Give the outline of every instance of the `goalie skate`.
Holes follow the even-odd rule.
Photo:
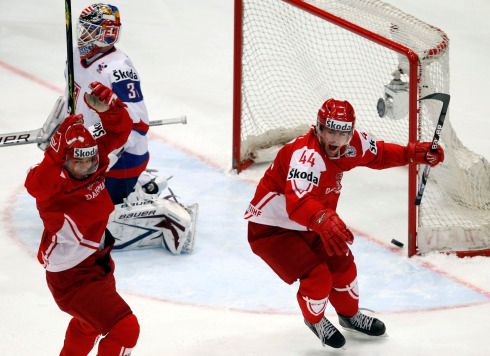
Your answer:
[[[198,212],[198,203],[187,206],[179,203],[171,190],[169,196],[163,197],[159,194],[146,194],[145,184],[136,184],[135,191],[121,204],[115,205],[115,209],[109,220],[108,228],[114,236],[116,241],[114,246],[115,250],[126,250],[144,248],[164,247],[173,254],[192,253],[195,242],[195,231]],[[159,179],[153,181],[159,188],[156,192],[161,193],[167,186],[167,179]]]

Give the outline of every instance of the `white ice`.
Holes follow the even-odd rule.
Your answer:
[[[231,144],[233,30],[233,0],[209,0],[203,1],[113,1],[120,7],[124,26],[119,46],[131,56],[142,78],[142,87],[152,119],[188,114],[189,125],[154,128],[151,143],[151,166],[174,176],[170,184],[185,202],[199,201],[201,209],[195,254],[187,256],[172,256],[162,249],[115,253],[118,283],[123,295],[138,316],[141,326],[141,336],[133,355],[319,355],[327,353],[353,355],[485,355],[490,354],[488,343],[490,287],[489,259],[481,257],[465,259],[436,254],[408,259],[405,251],[387,245],[392,237],[406,242],[406,173],[403,168],[390,173],[358,170],[345,175],[340,211],[355,231],[357,240],[353,248],[358,264],[361,289],[361,305],[375,310],[388,327],[388,337],[374,340],[362,340],[346,333],[347,343],[343,351],[324,350],[303,323],[295,301],[296,285],[286,286],[247,247],[245,222],[240,218],[265,167],[255,167],[238,176],[230,173]],[[28,167],[40,160],[43,154],[33,145],[0,149],[0,346],[0,353],[7,355],[56,355],[61,346],[68,317],[57,308],[45,284],[43,270],[34,257],[41,228],[33,202],[21,187]],[[64,85],[65,37],[62,4],[53,0],[38,2],[28,0],[23,3],[1,1],[0,9],[0,133],[39,128]],[[490,141],[487,135],[490,115],[485,84],[489,81],[490,29],[487,22],[490,4],[484,0],[446,2],[441,0],[412,1],[392,0],[392,4],[446,31],[451,39],[451,120],[460,138],[469,148],[490,158]],[[92,2],[81,1],[72,3],[74,14]]]

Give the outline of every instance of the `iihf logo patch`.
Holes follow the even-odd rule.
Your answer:
[[[103,62],[99,64],[98,63],[97,72],[100,73],[106,68],[107,68],[107,65]]]
[[[357,155],[357,151],[355,147],[351,146],[349,146],[346,148],[345,155],[347,157],[355,157]]]

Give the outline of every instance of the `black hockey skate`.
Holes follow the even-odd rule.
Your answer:
[[[350,318],[349,317],[345,317],[339,314],[338,316],[340,325],[345,329],[354,330],[367,335],[374,336],[380,336],[384,334],[386,330],[385,324],[378,319],[364,314],[359,310],[356,315]]]
[[[320,340],[324,346],[327,345],[334,348],[339,348],[343,346],[346,341],[344,337],[336,327],[327,319],[324,316],[321,321],[315,324],[312,324],[306,320],[304,320],[306,324],[310,329]]]

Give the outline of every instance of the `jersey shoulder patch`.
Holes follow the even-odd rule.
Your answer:
[[[377,155],[377,141],[371,136],[365,132],[363,131],[357,131],[359,139],[361,144],[362,150],[362,156],[364,156],[368,150],[370,152],[374,155]]]

